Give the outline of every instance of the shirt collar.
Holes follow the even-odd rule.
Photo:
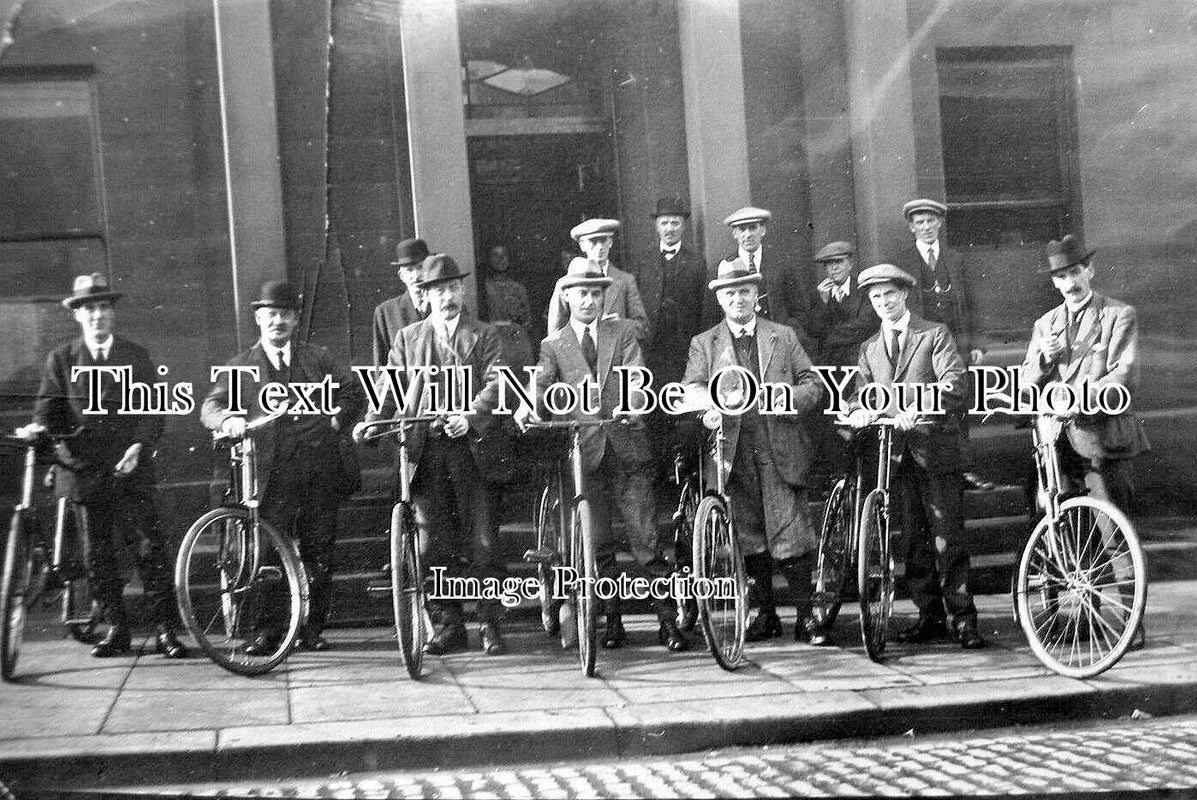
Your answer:
[[[925,263],[928,259],[928,253],[933,248],[935,249],[937,257],[937,263],[941,253],[940,245],[938,240],[930,244],[927,244],[916,238],[916,246]]]
[[[882,321],[882,327],[887,331],[896,330],[900,333],[905,333],[909,326],[911,318],[911,313],[908,308],[903,316],[896,321],[892,323],[885,320]]]
[[[660,245],[660,251],[665,254],[670,255],[675,255],[680,250],[681,242],[679,242],[672,246],[667,246],[662,243]]]
[[[1086,296],[1080,301],[1074,305],[1065,301],[1065,305],[1067,312],[1076,315],[1082,312],[1091,302],[1094,294],[1091,289]]]
[[[113,344],[114,337],[110,335],[104,342],[98,344],[84,341],[94,361],[102,358],[106,359],[110,355]]]
[[[589,329],[593,340],[597,347],[597,327],[598,319],[588,324],[584,324],[576,320],[571,317],[570,324],[580,344],[582,340],[584,330]]]
[[[263,340],[261,343],[264,351],[272,365],[277,365],[278,361],[278,355],[281,351],[283,355],[285,365],[291,365],[291,341],[286,342],[282,347],[277,347]]]
[[[737,338],[744,333],[755,336],[758,317],[754,315],[749,322],[741,326],[728,320],[726,320],[729,329],[732,335],[733,339]]]
[[[763,247],[758,247],[752,254],[754,260],[753,263],[755,268],[758,273],[761,269]],[[743,263],[747,266],[749,263],[749,252],[743,248],[739,248],[738,252],[738,256]]]

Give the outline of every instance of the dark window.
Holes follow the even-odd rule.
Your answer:
[[[1070,48],[1011,48],[940,48],[937,57],[946,198],[950,208],[948,240],[956,246],[1005,246],[1042,243],[1079,230],[1079,189],[1076,174],[1076,116]]]

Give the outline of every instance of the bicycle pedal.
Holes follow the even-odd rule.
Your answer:
[[[367,594],[382,594],[391,595],[393,590],[390,582],[375,582],[367,585],[365,590]]]
[[[558,553],[553,549],[545,546],[541,548],[527,550],[523,556],[523,560],[528,563],[532,563],[544,565],[550,565],[554,563],[558,560]]]
[[[263,566],[259,567],[257,579],[261,581],[272,582],[280,582],[286,579],[281,568],[273,566]]]

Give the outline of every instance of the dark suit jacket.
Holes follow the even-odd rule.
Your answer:
[[[1133,394],[1138,382],[1139,366],[1137,358],[1138,331],[1135,307],[1095,292],[1081,319],[1074,345],[1057,364],[1044,359],[1042,348],[1046,341],[1065,331],[1067,320],[1066,305],[1062,304],[1037,319],[1022,370],[1023,380],[1041,387],[1049,381],[1061,381],[1079,390],[1087,377],[1093,390],[1112,383],[1122,385]],[[1128,458],[1149,449],[1149,443],[1132,408],[1121,414],[1077,417],[1065,427],[1071,445],[1078,454],[1087,459]]]
[[[510,479],[513,469],[510,434],[500,419],[491,414],[498,404],[499,384],[495,368],[504,364],[500,336],[494,325],[477,321],[463,311],[455,337],[458,365],[469,369],[472,376],[474,393],[470,401],[469,430],[465,436],[481,476],[491,482],[503,482]],[[405,370],[409,367],[442,365],[436,349],[436,334],[433,321],[426,319],[400,330],[389,353],[387,364]],[[430,398],[422,378],[412,379],[402,373],[401,380],[406,394],[412,399],[407,411],[412,415],[428,413]],[[428,425],[414,426],[409,442],[409,447],[414,479],[428,434]],[[395,406],[388,396],[388,402],[375,414],[368,414],[366,420],[385,419],[395,416]]]
[[[276,454],[284,437],[320,468],[317,473],[333,480],[340,478],[345,468],[341,460],[339,435],[348,435],[364,404],[364,394],[356,378],[332,358],[324,347],[292,341],[289,373],[279,381],[289,383],[318,383],[328,376],[339,385],[332,398],[340,410],[336,417],[341,434],[332,428],[332,417],[320,415],[286,415],[265,426],[256,437],[260,493],[265,496]],[[272,368],[260,341],[227,362],[229,366],[253,366],[259,369],[259,380],[242,379],[240,401],[250,422],[264,415],[257,399],[261,386],[274,380]],[[215,383],[201,407],[201,422],[214,433],[220,431],[223,421],[229,417],[229,379],[225,378]]]
[[[962,461],[960,418],[966,406],[967,373],[962,357],[951,334],[945,325],[924,320],[912,314],[896,368],[891,365],[880,330],[861,346],[858,359],[857,396],[864,385],[873,382],[888,386],[898,383],[907,384],[907,396],[913,399],[914,387],[938,383],[945,384],[948,388],[943,394],[944,415],[928,416],[932,423],[901,434],[906,450],[924,470],[934,473],[943,473],[960,470]],[[896,405],[887,410],[887,416],[898,411]]]
[[[891,263],[905,270],[919,281],[918,291],[910,291],[908,305],[913,314],[931,322],[941,322],[947,326],[967,363],[969,352],[974,349],[985,352],[989,343],[976,325],[973,311],[975,286],[963,254],[948,247],[941,240],[935,273],[941,273],[941,285],[946,277],[950,286],[946,292],[934,292],[935,276],[928,268],[914,243],[899,252]]]
[[[808,353],[815,351],[815,342],[806,327],[809,302],[802,288],[798,271],[792,263],[782,257],[778,251],[767,243],[762,243],[760,265],[764,279],[760,292],[767,295],[769,313],[767,320],[792,327],[798,335],[800,344]],[[723,312],[714,293],[708,291],[706,307],[703,316],[704,323],[708,328],[722,321]],[[707,272],[707,282],[716,278],[719,261],[709,264]],[[739,257],[738,249],[723,256],[723,260],[733,260]]]
[[[756,441],[767,441],[779,472],[787,483],[800,487],[806,485],[812,450],[806,414],[822,406],[823,392],[821,382],[811,369],[812,364],[793,329],[758,317],[756,333],[761,382],[789,384],[797,388],[794,393],[796,413],[792,415],[761,414],[767,436]],[[724,321],[692,339],[683,383],[699,386],[705,392],[710,378],[723,368],[737,365],[730,329]],[[724,449],[725,469],[730,472],[739,438],[740,416],[726,415],[724,421],[727,443]],[[769,498],[765,498],[765,506],[770,507]]]
[[[373,362],[376,367],[386,363],[386,359],[398,332],[408,325],[421,321],[421,317],[413,305],[409,291],[404,291],[401,295],[384,301],[375,307],[373,318]]]
[[[79,427],[86,428],[80,436],[64,445],[76,470],[70,474],[62,473],[57,490],[60,495],[76,495],[86,499],[105,488],[117,463],[133,443],[143,444],[138,466],[127,479],[153,483],[152,452],[165,427],[162,415],[124,415],[116,413],[120,402],[119,386],[115,380],[105,377],[103,381],[103,405],[108,413],[102,415],[82,414],[88,403],[88,383],[84,375],[72,382],[70,378],[71,367],[96,365],[83,339],[79,337],[58,347],[49,354],[45,363],[34,412],[34,420],[53,432],[67,432]],[[106,366],[130,366],[133,381],[151,384],[159,379],[149,354],[143,347],[119,336],[114,336]]]
[[[808,333],[818,341],[818,353],[814,361],[820,365],[843,366],[856,366],[858,358],[860,345],[879,330],[880,321],[865,291],[857,287],[856,276],[852,275],[848,279],[852,288],[847,298],[842,302],[831,299],[825,304],[817,295],[813,298],[808,320]]]
[[[701,310],[706,300],[705,266],[696,254],[683,244],[675,256],[667,261],[657,247],[654,258],[646,258],[638,278],[650,325],[650,343],[645,351],[645,359],[654,376],[654,386],[658,387],[668,382],[680,380],[683,375],[690,340],[701,330]]]
[[[642,342],[646,340],[649,334],[649,325],[644,305],[634,276],[609,263],[608,275],[614,282],[604,293],[603,316],[614,314],[617,318],[635,322],[637,338]],[[559,278],[550,301],[548,316],[548,330],[550,334],[566,325],[570,317],[569,308],[562,295]]]
[[[638,329],[634,322],[622,320],[599,320],[597,327],[597,377],[601,401],[598,414],[586,414],[578,404],[569,419],[611,419],[618,402],[618,379],[612,370],[618,366],[645,366],[637,337]],[[629,471],[640,469],[651,462],[652,456],[643,419],[635,416],[628,424],[609,425],[583,429],[580,436],[584,472],[591,473],[597,469],[608,446],[619,463]],[[592,376],[572,325],[567,324],[542,340],[539,364],[542,370],[538,377],[538,412],[545,413],[542,402],[545,392],[552,383],[562,382],[576,387]]]

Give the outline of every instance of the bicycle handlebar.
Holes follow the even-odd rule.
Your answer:
[[[287,413],[287,407],[284,407],[279,410],[270,414],[266,415],[246,424],[245,433],[247,434],[283,416]],[[244,435],[239,437],[230,436],[221,431],[213,431],[213,439],[215,443],[230,442],[245,438]]]
[[[380,439],[393,434],[402,428],[407,428],[420,423],[428,423],[433,424],[444,421],[444,415],[418,415],[414,416],[371,421],[362,424],[360,436],[363,442]]]
[[[630,424],[630,418],[626,419],[603,419],[581,420],[547,420],[527,421],[524,425],[528,428],[553,429],[578,429],[586,427],[597,427],[610,424]]]
[[[36,447],[49,442],[63,442],[72,440],[84,432],[85,428],[81,426],[68,433],[57,433],[46,431],[37,432],[32,440],[10,434],[0,435],[0,445],[18,449],[22,449],[30,447]]]

